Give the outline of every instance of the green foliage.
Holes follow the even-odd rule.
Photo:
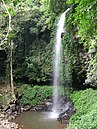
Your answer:
[[[66,7],[66,1],[61,0],[63,1],[58,0],[54,0],[50,1],[52,0],[48,0],[44,2],[48,4],[48,7],[50,10],[51,11],[55,14],[57,15],[58,14],[62,13],[62,11],[64,11]]]
[[[85,81],[86,84],[89,84],[94,87],[97,87],[97,71],[96,73],[97,69],[97,52],[94,56],[93,58],[92,56],[92,58],[88,63],[87,78]]]
[[[32,1],[27,1],[29,0],[23,1],[23,0],[17,5],[16,10],[16,17],[14,17],[12,22],[13,24],[13,33],[15,33],[14,46],[13,59],[13,69],[14,77],[15,81],[24,83],[28,83],[27,80],[31,83],[34,82],[38,82],[39,84],[42,80],[44,82],[48,82],[51,80],[52,64],[52,57],[51,59],[52,51],[52,44],[50,44],[50,31],[48,28],[48,24],[47,20],[48,14],[47,15],[43,14],[45,13],[45,11],[41,3],[42,2],[38,0]]]
[[[97,68],[97,52],[96,54],[97,48],[97,40],[90,40],[90,44],[89,51],[88,52],[90,56],[90,60],[87,62],[88,66],[87,73],[87,79],[85,80],[86,84],[90,84],[91,86],[95,86],[96,88],[97,84],[97,72],[96,74]]]
[[[72,58],[73,60],[73,56],[72,52],[73,54],[72,42],[71,42],[69,37],[69,33],[67,33],[63,38],[63,77],[64,83],[67,82],[68,82],[68,86],[70,86],[72,83],[72,67],[73,69],[72,65],[73,66]]]
[[[51,98],[53,93],[52,90],[53,92],[53,87],[51,86],[32,86],[25,84],[24,84],[18,88],[18,90],[19,94],[23,95],[21,99],[21,103],[25,105],[27,104],[32,105],[34,105],[41,104],[45,99],[50,98]],[[60,95],[63,96],[64,94],[64,90],[62,89],[64,88],[60,89]]]
[[[7,106],[8,106],[9,102],[13,101],[13,99],[10,89],[3,84],[0,84],[0,102],[4,108]]]
[[[4,47],[8,45],[8,42],[10,38],[10,36],[9,36],[11,31],[13,30],[13,27],[11,23],[12,22],[12,18],[16,15],[15,8],[16,10],[16,6],[19,2],[19,0],[11,0],[13,1],[9,0],[3,0],[2,3],[1,5],[0,3],[1,7],[0,14],[1,12],[0,17],[1,18],[0,25],[0,29],[1,27],[0,34],[0,42],[1,40],[0,46],[3,46]]]
[[[23,96],[21,100],[21,103],[26,104],[36,105],[37,104],[41,104],[42,101],[48,97],[51,97],[52,93],[52,87],[46,86],[41,86],[43,87],[39,86],[36,86],[32,87],[28,85],[25,84],[23,85],[19,88],[20,95],[22,92]]]
[[[47,82],[48,80],[48,83],[51,79],[52,65],[51,61],[52,63],[51,57],[52,53],[50,49],[51,46],[50,45],[46,45],[46,43],[42,40],[41,39],[40,44],[41,45],[38,46],[33,46],[35,47],[31,49],[33,49],[28,56],[27,58],[26,56],[25,64],[27,65],[27,69],[25,70],[25,74],[28,78],[31,83],[31,81],[34,82],[32,81],[43,82]],[[39,43],[36,42],[36,44],[39,44]],[[44,45],[42,46],[41,46],[42,43]]]
[[[95,6],[97,2],[96,0],[84,0],[86,1],[80,0],[68,0],[67,3],[68,4],[74,4],[74,6],[73,10],[72,15],[69,16],[69,19],[71,19],[71,21],[76,28],[75,36],[75,40],[77,40],[77,43],[82,44],[83,47],[84,45],[85,53],[84,55],[88,55],[89,56],[84,56],[84,59],[81,59],[85,61],[83,70],[85,74],[86,72],[86,78],[84,75],[84,79],[87,78],[85,81],[86,84],[93,86],[97,86],[96,77],[96,72],[93,72],[97,70],[96,66],[97,62],[96,59],[96,55],[97,45],[96,47],[97,41],[97,23],[95,22],[96,20],[97,15],[96,12],[96,6]]]
[[[84,0],[86,1],[80,0],[43,0],[8,0],[4,0],[8,8],[9,14],[10,12],[12,22],[11,23],[11,32],[8,37],[8,39],[4,41],[3,47],[6,47],[6,50],[8,50],[9,39],[13,41],[14,45],[13,46],[13,68],[14,80],[18,82],[27,83],[33,83],[37,84],[42,83],[49,84],[52,78],[52,54],[53,56],[52,50],[54,41],[54,37],[56,32],[56,25],[60,15],[69,7],[74,4],[73,8],[68,12],[66,22],[66,26],[65,28],[67,33],[63,37],[63,57],[62,66],[63,66],[61,75],[63,80],[61,80],[63,84],[67,81],[71,86],[73,82],[81,83],[81,86],[85,82],[92,86],[96,86],[96,79],[97,81],[96,73],[94,72],[97,68],[96,67],[97,62],[96,61],[96,52],[97,48],[96,43],[97,38],[96,11],[96,0]],[[8,28],[8,16],[4,7],[4,5],[1,5],[0,15],[1,21],[0,28],[1,26],[0,35],[1,42],[6,36]],[[75,83],[72,85],[76,85]],[[72,76],[73,73],[73,78]]]
[[[81,1],[77,0],[76,1],[70,0],[70,2],[74,4],[75,2],[76,6],[75,11],[73,15],[74,19],[73,23],[78,27],[78,34],[81,38],[82,41],[85,39],[87,43],[88,46],[88,42],[90,38],[91,37],[92,37],[96,35],[96,21],[95,23],[96,17],[96,8],[95,3],[97,3],[97,1],[95,0],[91,1],[93,0],[84,0],[86,1],[80,0]]]
[[[81,129],[97,129],[97,124],[96,120],[97,116],[97,100],[96,102],[97,98],[97,90],[89,89],[82,91],[75,91],[72,95],[71,97],[74,103],[76,110],[76,112],[70,119],[69,125],[67,129],[76,129],[74,128]]]

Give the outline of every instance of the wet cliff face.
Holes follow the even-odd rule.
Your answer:
[[[85,86],[86,73],[87,67],[86,60],[88,60],[89,56],[88,58],[88,54],[83,48],[83,47],[78,45],[76,51],[77,54],[76,55],[74,58],[73,64],[72,77],[72,86],[77,89],[83,89],[87,86]]]
[[[85,84],[86,75],[87,71],[87,61],[89,60],[89,56],[87,50],[84,50],[84,48],[82,44],[79,44],[78,40],[75,35],[75,30],[72,26],[70,32],[66,33],[66,36],[63,37],[64,49],[64,73],[65,85],[67,80],[68,85],[70,85],[74,88],[78,89],[82,89],[86,87]],[[69,29],[68,27],[67,29]],[[71,39],[72,37],[72,41]]]

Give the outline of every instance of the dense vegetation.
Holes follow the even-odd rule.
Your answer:
[[[70,122],[68,128],[69,129],[77,129],[75,128],[80,129],[97,129],[97,124],[96,120],[97,116],[97,100],[96,102],[97,98],[97,90],[89,89],[82,91],[77,92],[79,91],[75,91],[72,95],[71,97],[75,105],[76,111],[76,113],[71,117]]]
[[[10,80],[10,57],[11,45],[12,47],[12,58],[13,74],[14,82],[18,83],[37,84],[48,85],[52,83],[52,58],[53,52],[52,54],[55,33],[56,29],[56,24],[58,20],[60,15],[69,7],[73,5],[72,9],[68,12],[67,16],[66,25],[66,33],[63,37],[63,46],[64,50],[63,55],[63,63],[64,69],[62,74],[63,78],[63,85],[67,81],[69,85],[82,88],[87,85],[96,86],[96,63],[97,65],[96,56],[97,56],[96,51],[97,47],[96,42],[96,5],[95,7],[96,0],[90,1],[84,1],[86,2],[76,0],[58,1],[57,2],[53,0],[53,2],[44,0],[39,1],[39,0],[32,1],[28,0],[24,1],[17,1],[19,0],[9,1],[5,0],[5,5],[4,5],[1,1],[1,23],[0,28],[1,26],[0,37],[1,42],[0,59],[0,78],[1,82],[5,80],[6,81]],[[9,25],[10,17],[11,17],[10,27]],[[8,12],[6,10],[5,6],[6,5]],[[10,15],[9,18],[8,11]]]
[[[51,86],[37,86],[37,85],[33,87],[33,86],[25,84],[23,84],[23,85],[18,87],[18,92],[20,96],[22,95],[21,101],[20,99],[22,105],[34,105],[43,104],[41,103],[45,101],[43,100],[50,99],[52,98],[53,91],[53,87]],[[61,86],[60,91],[60,95],[63,96],[64,96],[64,90]]]
[[[11,46],[12,44],[13,57],[12,61],[14,82],[19,83],[36,84],[40,84],[44,85],[45,84],[49,85],[52,81],[52,58],[53,52],[52,54],[55,33],[56,29],[56,24],[58,20],[60,15],[69,7],[73,5],[72,9],[68,12],[67,16],[66,25],[66,33],[63,37],[63,46],[64,50],[63,55],[63,63],[64,69],[62,74],[63,78],[63,83],[68,82],[68,84],[77,87],[88,85],[95,86],[96,88],[96,63],[97,65],[96,56],[97,56],[96,51],[97,47],[96,42],[96,11],[96,5],[95,7],[96,0],[90,1],[86,0],[85,2],[76,0],[58,1],[57,2],[53,0],[53,2],[44,0],[39,1],[39,0],[32,1],[28,0],[24,1],[17,1],[19,0],[9,1],[5,0],[5,4],[5,5],[1,1],[1,30],[0,34],[1,46],[0,54],[1,52],[0,63],[1,68],[0,71],[0,78],[1,82],[5,80],[6,82],[10,77],[10,56]],[[7,13],[5,6],[6,5],[8,11]],[[9,18],[8,12],[10,16]]]
[[[52,88],[47,86],[47,94],[44,94],[45,89],[40,86],[46,85],[52,85],[53,71],[52,63],[53,57],[53,49],[54,39],[56,32],[56,25],[58,21],[61,14],[68,8],[72,6],[72,8],[67,14],[65,26],[66,32],[62,37],[62,45],[63,49],[62,54],[62,65],[63,67],[61,75],[62,81],[61,79],[63,85],[68,87],[72,87],[75,89],[97,88],[97,24],[96,19],[97,21],[97,15],[96,10],[97,0],[84,0],[86,1],[80,0],[0,0],[0,19],[1,17],[0,26],[0,42],[1,40],[0,47],[0,84],[11,85],[12,93],[14,89],[13,85],[17,86],[17,84],[21,86],[18,92],[24,93],[21,102],[25,104],[36,104],[41,102],[45,98],[51,96],[52,92]],[[76,114],[70,119],[70,123],[68,129],[73,129],[77,128],[82,129],[97,129],[96,118],[97,117],[96,110],[96,102],[97,90],[88,89],[84,91],[74,92],[71,97],[75,105],[76,109]],[[37,96],[34,101],[32,98],[36,93],[36,89],[40,89],[38,94],[42,93],[44,95],[40,97]],[[1,95],[1,100],[5,100],[2,97]],[[32,85],[31,88],[27,85]],[[39,85],[40,87],[36,86],[33,85]]]

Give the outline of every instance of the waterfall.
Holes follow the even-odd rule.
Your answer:
[[[64,32],[65,33],[64,27],[64,23],[66,18],[66,13],[72,8],[68,8],[61,16],[57,25],[57,30],[55,40],[54,48],[54,52],[53,67],[53,110],[57,112],[58,112],[59,107],[60,109],[59,96],[59,89],[61,85],[60,80],[60,74],[61,70],[60,72],[61,59],[62,55],[61,56],[62,50],[61,40],[61,36]]]

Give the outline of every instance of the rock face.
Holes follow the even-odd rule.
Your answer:
[[[61,103],[62,105],[61,106],[60,113],[57,119],[58,119],[58,121],[66,120],[70,120],[69,119],[72,115],[73,113],[74,115],[75,110],[74,106],[70,98],[68,97],[66,97],[63,101],[62,99],[63,103]]]

